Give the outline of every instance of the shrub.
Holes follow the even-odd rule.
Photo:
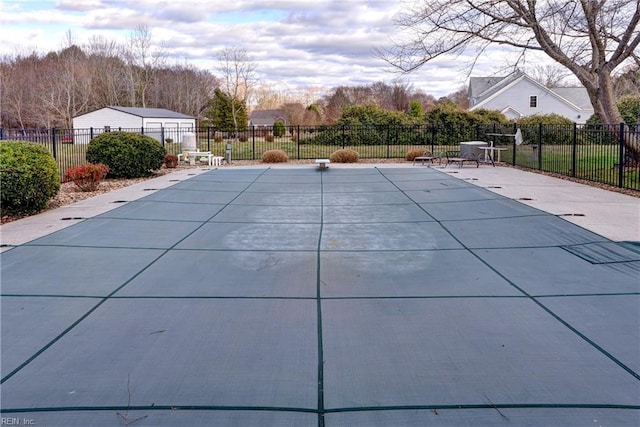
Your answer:
[[[0,205],[2,214],[23,214],[34,213],[46,208],[51,198],[57,194],[60,188],[59,170],[56,162],[48,151],[40,145],[19,141],[0,141],[0,182],[1,196]]]
[[[267,134],[264,136],[264,140],[267,142],[273,142],[274,140],[274,136],[271,134]]]
[[[283,122],[278,121],[274,123],[273,128],[273,135],[276,137],[280,137],[284,136],[286,132],[286,128]]]
[[[177,155],[170,154],[166,154],[164,158],[164,163],[167,168],[174,168],[177,166],[179,159]]]
[[[623,118],[627,125],[632,126],[637,124],[638,118],[640,115],[640,95],[625,95],[617,100],[616,104]]]
[[[94,138],[88,145],[86,156],[88,162],[106,164],[109,168],[109,176],[124,178],[134,178],[148,176],[162,166],[166,152],[160,143],[148,136],[127,132],[105,132]]]
[[[63,179],[66,181],[73,181],[83,192],[95,191],[98,187],[101,181],[107,174],[109,170],[108,166],[101,164],[90,164],[81,165],[76,167],[70,168],[65,171]]]
[[[262,163],[284,163],[289,161],[289,157],[284,151],[280,150],[270,150],[265,152],[262,156]]]
[[[408,151],[405,157],[406,161],[413,161],[416,157],[425,156],[430,156],[431,154],[432,153],[428,150],[424,149],[415,149]]]
[[[543,144],[571,144],[573,140],[573,132],[574,124],[571,120],[557,114],[542,114],[523,117],[518,120],[518,125],[521,129],[525,143],[536,144],[539,140]]]
[[[330,159],[331,162],[340,163],[357,163],[359,156],[357,152],[351,149],[339,149],[331,154]]]

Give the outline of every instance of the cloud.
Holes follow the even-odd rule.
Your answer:
[[[150,30],[155,48],[163,50],[171,60],[192,62],[197,67],[215,71],[217,56],[224,47],[234,46],[243,47],[255,61],[260,78],[275,85],[329,87],[364,84],[380,81],[389,82],[399,78],[438,97],[456,91],[466,77],[460,64],[469,57],[437,62],[405,77],[389,72],[387,64],[373,54],[373,48],[385,45],[396,30],[393,17],[402,10],[402,2],[375,0],[138,0],[61,0],[57,2],[45,0],[38,2],[15,3],[10,7],[0,4],[5,30],[0,35],[0,54],[8,54],[17,47],[18,40],[26,40],[44,51],[59,50],[66,31],[70,30],[81,44],[96,35],[122,43],[141,23]],[[484,68],[496,63],[496,55],[478,64]]]
[[[99,0],[65,0],[58,2],[55,8],[61,11],[66,12],[84,12],[99,9],[104,7],[103,2]]]

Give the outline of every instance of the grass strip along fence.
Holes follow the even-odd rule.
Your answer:
[[[422,125],[364,126],[289,126],[284,129],[269,127],[249,127],[237,132],[212,128],[158,128],[116,129],[149,135],[161,142],[169,154],[179,154],[182,150],[181,142],[185,133],[195,133],[198,150],[211,151],[214,155],[227,156],[227,148],[231,148],[232,160],[259,160],[264,152],[270,150],[283,150],[292,160],[303,159],[328,158],[336,149],[347,148],[357,151],[361,159],[375,159],[404,158],[407,152],[416,149],[428,150],[435,155],[458,149],[461,141],[493,141],[494,146],[502,149],[501,160],[518,166],[587,180],[633,190],[640,190],[640,166],[626,146],[630,141],[640,145],[640,127],[621,125],[541,125],[520,127],[524,142],[516,146],[514,135],[517,129],[515,124],[503,125],[449,126]],[[24,140],[44,145],[58,162],[62,175],[67,168],[86,163],[86,147],[93,137],[105,131],[101,129],[0,129],[0,140]]]

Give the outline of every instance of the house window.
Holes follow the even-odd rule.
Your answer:
[[[537,96],[530,96],[529,105],[530,103],[530,108],[537,108]]]

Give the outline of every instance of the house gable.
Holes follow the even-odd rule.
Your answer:
[[[511,106],[505,107],[501,112],[507,119],[512,120],[516,120],[519,118],[524,116],[521,112]]]
[[[540,114],[549,114],[554,113],[568,118],[577,123],[584,123],[593,112],[584,88],[562,88],[556,89],[548,88],[521,72],[515,72],[496,83],[495,80],[484,80],[477,78],[470,80],[470,111],[481,108],[504,111],[505,110],[511,114],[520,113],[519,117]]]
[[[273,126],[277,122],[281,122],[286,125],[287,125],[286,115],[284,110],[278,109],[273,109],[271,110],[256,110],[252,111],[250,117],[249,121],[251,126],[256,126],[260,127],[265,126]]]

